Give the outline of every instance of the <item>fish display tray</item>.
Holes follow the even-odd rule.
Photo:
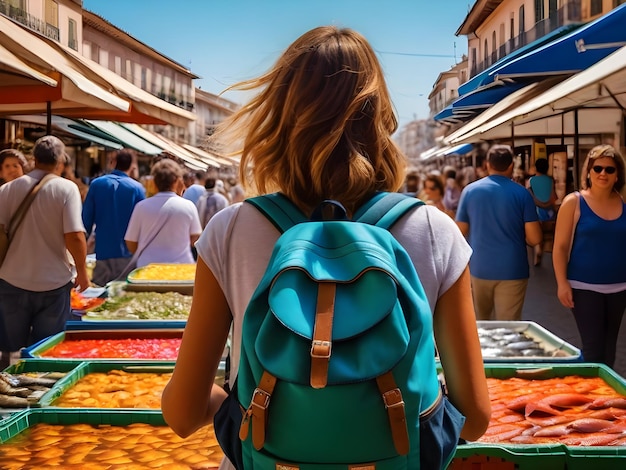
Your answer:
[[[138,268],[132,271],[127,277],[127,283],[124,290],[138,292],[178,292],[182,294],[189,295],[193,294],[194,279],[184,280],[150,280],[138,279],[142,272],[152,267],[161,265],[165,266],[169,266],[168,264],[157,263]]]
[[[55,387],[59,387],[66,383],[69,383],[72,374],[81,364],[81,362],[73,361],[56,362],[45,360],[34,359],[26,360],[23,359],[3,370],[4,372],[15,375],[19,374],[38,373],[60,372],[66,375],[59,379],[37,402],[31,403],[25,408],[37,408],[45,405],[46,397]],[[6,408],[1,411],[6,411]]]
[[[175,365],[175,361],[164,361],[157,364],[146,361],[129,362],[116,360],[88,361],[80,363],[62,383],[59,383],[43,396],[40,402],[40,406],[46,406],[55,407],[55,401],[59,398],[80,380],[89,374],[94,373],[107,373],[114,370],[119,370],[131,373],[171,373]],[[223,386],[225,373],[225,361],[221,360],[219,365],[217,374],[215,378],[215,383],[220,386]],[[58,409],[68,409],[65,407]]]
[[[136,329],[181,329],[185,327],[187,322],[184,320],[100,320],[102,321],[83,319],[77,320],[71,320],[66,322],[66,330],[74,331],[75,330],[104,330],[119,329],[123,330]]]
[[[62,425],[81,424],[126,426],[136,423],[142,423],[157,426],[162,426],[166,425],[160,410],[143,410],[139,411],[117,410],[113,412],[101,410],[89,410],[40,408],[28,410],[16,414],[0,425],[0,443],[4,443],[33,425],[41,423]]]
[[[204,468],[208,470],[216,470],[223,455],[216,442],[212,428],[197,431],[203,435],[183,440],[175,436],[167,426],[160,410],[89,410],[40,408],[28,410],[18,413],[0,424],[0,456],[3,460],[3,468],[23,468],[24,450],[28,456],[32,451],[41,453],[36,458],[39,464],[45,459],[45,468],[93,468],[130,468],[137,469],[164,468]],[[62,426],[81,425],[104,426],[100,429],[77,434],[76,430],[72,433],[65,433],[60,441],[58,435],[64,430],[59,430],[54,438],[59,444],[46,445],[39,441],[34,441],[31,446],[23,446],[16,454],[8,453],[9,441],[39,424]],[[116,438],[115,427],[124,427],[141,424],[153,427],[156,433],[143,429],[138,432],[131,432],[119,437],[119,442],[112,442],[108,435]],[[133,462],[129,462],[127,457],[123,463],[118,462],[121,455],[129,457],[134,454]],[[102,450],[93,448],[98,440],[108,448]],[[172,446],[181,449],[183,454],[176,457]],[[42,468],[31,464],[33,460],[29,460],[29,468]],[[180,460],[176,463],[172,463],[172,458]],[[94,460],[102,463],[85,463]],[[72,444],[72,439],[77,439],[76,444]],[[163,441],[164,432],[167,432],[167,436]],[[75,463],[76,459],[80,459],[80,463]],[[129,437],[130,443],[124,439]]]
[[[513,331],[517,333],[522,333],[538,344],[549,355],[543,356],[529,355],[531,356],[517,355],[502,357],[486,355],[483,348],[483,361],[486,363],[511,363],[534,362],[548,363],[563,362],[580,362],[582,359],[581,350],[568,343],[540,325],[531,321],[477,321],[477,328],[490,329],[505,328]]]
[[[194,283],[180,282],[176,283],[167,281],[161,282],[128,282],[124,288],[128,292],[156,292],[160,293],[169,292],[177,292],[186,295],[193,295]]]
[[[165,267],[180,266],[189,267],[193,266],[195,272],[195,263],[191,264],[177,265],[166,263],[154,263],[136,269],[130,272],[127,277],[127,282],[130,284],[150,284],[157,285],[161,284],[186,285],[193,285],[194,281],[194,278],[177,280],[157,279],[152,279],[148,280],[140,278],[142,273],[150,270],[154,268]]]
[[[62,332],[44,339],[33,345],[22,350],[22,358],[37,358],[42,360],[57,361],[76,361],[83,362],[87,360],[92,361],[99,361],[103,360],[108,361],[115,359],[122,361],[133,362],[141,360],[137,358],[69,358],[47,357],[43,356],[44,353],[59,344],[65,341],[90,340],[111,340],[136,339],[167,339],[182,338],[184,329],[178,328],[170,328],[166,329],[155,328],[151,329],[132,329],[70,330]],[[165,359],[149,359],[152,361],[168,361]]]
[[[495,444],[487,443],[469,443],[459,445],[449,470],[550,470],[554,469],[581,470],[591,469],[610,470],[626,467],[626,447],[593,446],[567,446],[560,444],[541,444],[533,445],[502,443]],[[520,363],[516,364],[485,364],[485,377],[504,379],[515,377],[534,379],[546,379],[576,375],[584,377],[600,377],[612,388],[622,395],[626,395],[626,380],[606,365],[589,363],[555,363],[537,364]]]
[[[446,470],[565,470],[566,455],[563,446],[558,445],[535,447],[518,450],[500,446],[481,444],[466,444],[458,446],[454,457]]]
[[[119,370],[131,373],[138,373],[145,372],[158,374],[159,373],[172,373],[175,363],[174,361],[163,361],[156,365],[152,362],[145,362],[141,361],[130,363],[123,361],[106,361],[86,361],[79,364],[62,382],[58,383],[48,392],[43,396],[39,402],[40,406],[55,406],[54,402],[72,387],[80,380],[89,374],[94,373],[107,373],[113,370]],[[125,408],[115,408],[119,410]],[[84,408],[92,408],[87,406]],[[65,407],[59,409],[66,409]]]

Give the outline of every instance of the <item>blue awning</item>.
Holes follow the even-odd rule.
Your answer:
[[[466,155],[472,151],[474,147],[472,143],[468,143],[466,144],[462,144],[448,148],[442,155],[442,156],[446,156],[454,154],[462,155]]]
[[[539,48],[549,42],[565,35],[581,27],[584,23],[573,23],[561,27],[533,41],[503,57],[493,64],[483,72],[479,73],[463,84],[459,86],[458,91],[460,97],[484,85],[493,81],[492,74],[497,69],[519,57]]]
[[[433,117],[434,120],[447,123],[460,122],[465,122],[496,103],[510,94],[525,86],[527,83],[500,83],[480,88],[460,97],[447,107]]]
[[[502,65],[488,74],[492,81],[503,80],[523,80],[534,79],[557,74],[573,74],[581,71],[596,63],[626,44],[626,4],[622,4],[608,13],[572,32]]]

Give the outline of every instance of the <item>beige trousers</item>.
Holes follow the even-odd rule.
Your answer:
[[[477,320],[517,321],[521,320],[524,301],[528,283],[528,279],[510,280],[489,280],[481,279],[471,276],[471,282],[474,306]]]

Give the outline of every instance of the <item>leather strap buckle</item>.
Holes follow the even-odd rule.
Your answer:
[[[382,396],[386,409],[397,407],[404,407],[405,404],[402,398],[401,392],[397,387],[396,389],[390,390],[383,393]]]
[[[251,406],[262,409],[264,412],[268,407],[271,399],[271,395],[265,391],[259,388],[256,388],[253,393],[251,402]]]
[[[311,348],[311,354],[310,352],[312,358],[329,359],[331,356],[332,342],[330,341],[313,340]]]

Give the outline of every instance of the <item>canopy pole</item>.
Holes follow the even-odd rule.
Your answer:
[[[574,150],[573,169],[572,167],[574,179],[573,184],[575,190],[579,190],[579,179],[580,181],[579,168],[578,157],[580,148],[579,139],[579,118],[578,107],[574,111]]]
[[[46,108],[47,106],[46,127],[46,133],[47,135],[51,135],[52,122],[51,117],[52,119],[51,112],[52,114],[51,102],[47,100]]]
[[[515,124],[513,120],[511,122],[511,148],[514,149],[515,147]]]

